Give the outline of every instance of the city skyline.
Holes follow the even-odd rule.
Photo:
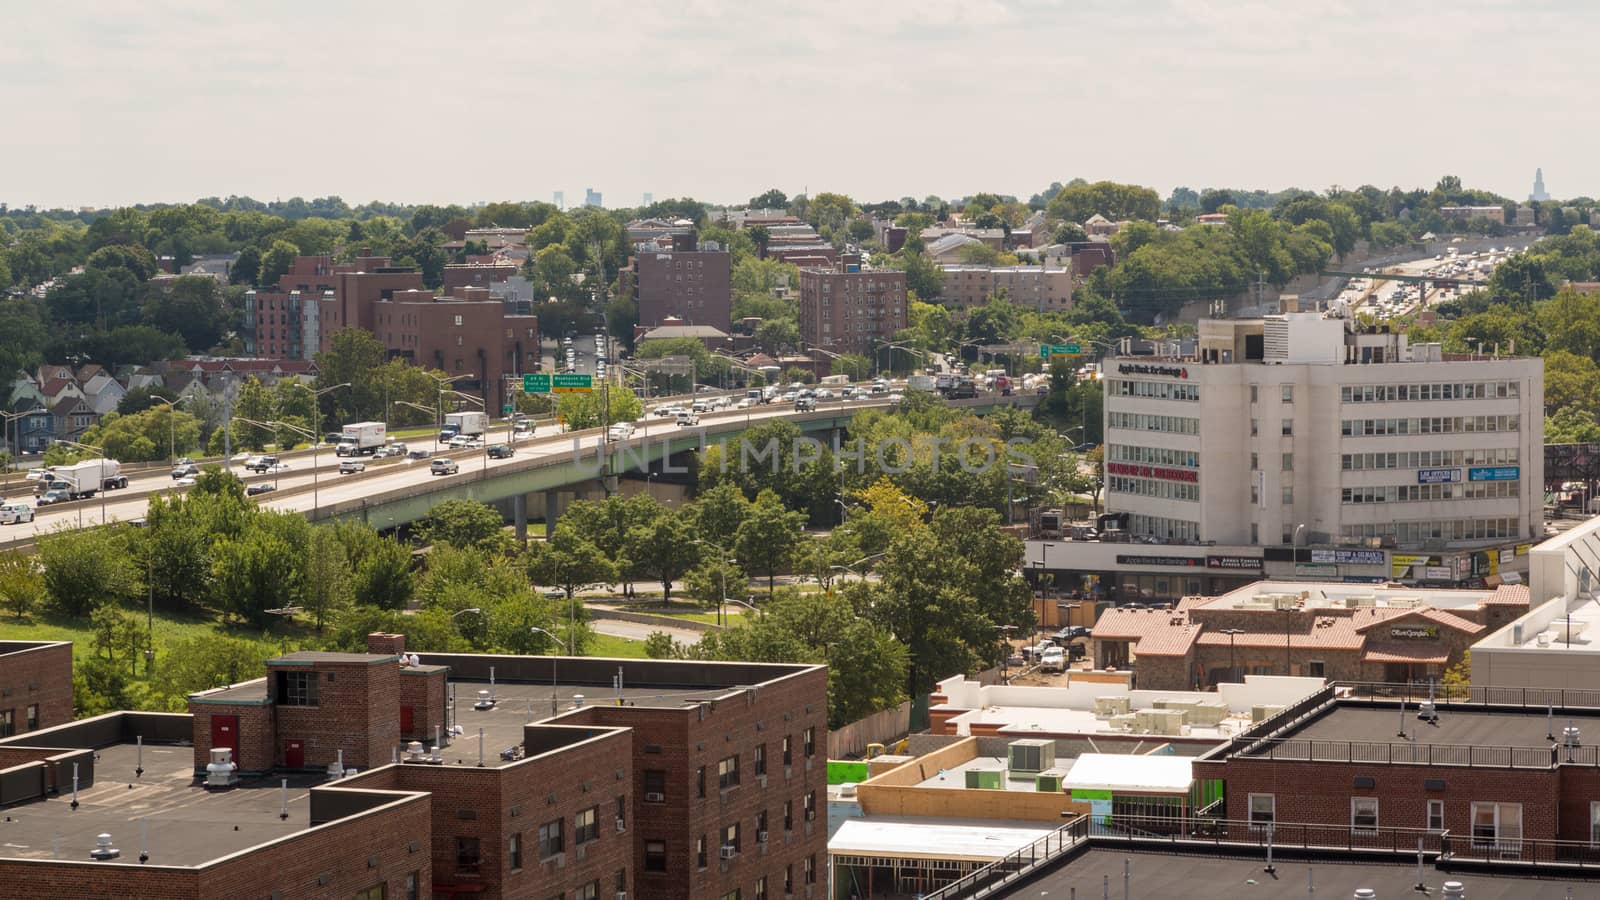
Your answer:
[[[869,9],[828,1],[787,12],[702,0],[681,9],[606,3],[497,10],[492,24],[441,8],[294,3],[266,12],[192,0],[164,0],[147,7],[87,11],[24,7],[9,14],[17,40],[0,59],[0,102],[23,122],[0,151],[0,171],[28,173],[0,187],[11,206],[115,206],[237,194],[266,199],[337,194],[353,204],[377,200],[412,203],[580,197],[587,186],[628,205],[645,194],[736,204],[775,185],[788,193],[835,191],[870,200],[994,191],[1025,197],[1074,176],[1146,184],[1166,195],[1175,187],[1430,187],[1445,173],[1510,198],[1524,198],[1535,166],[1548,170],[1561,198],[1600,193],[1586,184],[1586,125],[1571,120],[1539,68],[1510,64],[1486,77],[1481,59],[1561,58],[1575,79],[1600,73],[1581,42],[1600,11],[1565,3],[1459,2],[1445,16],[1360,1],[1312,10],[1174,0],[1138,13],[1036,0],[929,3]],[[459,140],[407,140],[451,121],[492,121],[506,157],[497,164],[462,166]],[[1452,140],[1455,128],[1486,127],[1513,114],[1519,123],[1494,141]],[[624,115],[636,140],[607,139],[607,122]],[[1558,123],[1567,141],[1546,138]]]

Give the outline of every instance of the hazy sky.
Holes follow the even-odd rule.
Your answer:
[[[1598,131],[1588,87],[1600,79],[1600,58],[1589,45],[1600,29],[1600,3],[1551,0],[1422,2],[1165,0],[802,0],[574,0],[509,3],[185,0],[4,1],[0,19],[0,202],[76,207],[246,194],[262,199],[338,194],[350,203],[548,200],[559,189],[573,205],[590,185],[613,207],[639,204],[641,192],[738,203],[767,188],[843,191],[860,200],[993,191],[1025,196],[1075,176],[1150,184],[1165,196],[1175,185],[1323,189],[1331,185],[1431,186],[1442,173],[1521,199],[1539,165],[1554,196],[1600,195],[1590,173]]]

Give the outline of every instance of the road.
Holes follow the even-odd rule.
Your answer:
[[[459,471],[456,475],[431,476],[428,461],[403,459],[369,461],[367,472],[350,475],[336,475],[339,460],[325,450],[321,455],[322,465],[314,472],[308,467],[274,475],[250,477],[250,482],[275,481],[279,490],[258,497],[262,507],[284,511],[305,511],[321,504],[348,501],[399,489],[434,478],[469,479],[491,469],[514,465],[524,459],[577,453],[594,454],[601,437],[598,429],[577,433],[541,435],[515,442],[516,456],[506,459],[487,459],[485,449],[454,451],[444,454],[458,460]],[[25,542],[61,527],[83,527],[144,517],[152,492],[184,492],[168,478],[141,492],[130,489],[101,494],[97,498],[39,509],[33,523],[0,527],[0,544]],[[706,425],[743,419],[750,422],[792,416],[793,404],[776,403],[744,409],[733,409],[704,414],[701,422]],[[638,420],[633,440],[679,432],[674,420],[656,417]],[[851,401],[848,408],[888,405],[887,400]],[[413,442],[413,447],[430,446],[431,442]]]
[[[690,645],[697,644],[701,639],[703,633],[690,629],[607,619],[592,618],[589,623],[592,630],[598,633],[631,640],[642,641],[648,638],[653,632],[663,632],[679,643]]]

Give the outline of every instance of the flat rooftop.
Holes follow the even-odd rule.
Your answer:
[[[1473,608],[1486,601],[1508,599],[1509,595],[1517,594],[1526,600],[1525,588],[1510,586],[1505,589],[1459,590],[1348,584],[1343,583],[1259,581],[1195,604],[1210,609],[1233,609],[1271,608],[1271,595],[1309,595],[1303,602],[1303,608],[1389,608],[1404,609],[1425,606],[1441,609]]]
[[[493,688],[494,706],[482,710],[475,708],[480,692],[491,690],[487,680],[462,679],[449,681],[455,692],[455,723],[463,730],[440,751],[447,765],[478,766],[478,729],[483,731],[484,767],[506,766],[516,760],[501,760],[500,752],[523,744],[525,725],[547,720],[576,708],[577,698],[582,696],[584,706],[616,706],[619,693],[614,688],[583,684],[557,684],[553,692],[550,684],[497,682]],[[646,685],[621,689],[620,696],[623,706],[655,708],[677,708],[726,695],[729,689],[724,687],[693,689]],[[556,699],[552,713],[552,694]]]
[[[72,811],[70,788],[57,797],[8,807],[0,819],[0,858],[88,861],[100,833],[110,834],[123,862],[137,862],[140,851],[140,824],[143,820],[150,865],[194,866],[310,828],[308,790],[326,781],[315,773],[289,776],[287,821],[279,818],[283,795],[278,776],[242,781],[238,788],[214,794],[195,784],[192,746],[146,745],[143,751],[144,776],[137,777],[138,749],[129,743],[99,749],[95,784],[79,792],[79,809]]]
[[[1416,704],[1408,704],[1405,714],[1405,729],[1409,740],[1417,743],[1466,747],[1500,747],[1547,748],[1552,744],[1548,737],[1550,724],[1545,713],[1441,710],[1437,722],[1432,724],[1418,720]],[[1273,736],[1298,741],[1399,743],[1400,714],[1396,707],[1368,708],[1340,704],[1301,727]],[[1553,723],[1558,738],[1570,718],[1581,729],[1586,744],[1600,738],[1600,717],[1575,717],[1561,712],[1555,716]]]
[[[1056,828],[1052,825],[970,819],[874,817],[846,819],[828,841],[828,854],[879,858],[940,859],[985,862],[999,859],[1046,837]]]
[[[1600,885],[1591,880],[1557,876],[1531,877],[1526,873],[1501,875],[1441,871],[1431,865],[1422,869],[1428,895],[1416,894],[1416,862],[1402,863],[1274,860],[1275,874],[1264,874],[1262,858],[1167,854],[1094,848],[1040,877],[991,896],[996,898],[1065,900],[1074,889],[1081,898],[1100,897],[1109,876],[1113,896],[1121,897],[1124,862],[1128,863],[1130,898],[1183,898],[1187,900],[1275,900],[1308,896],[1308,887],[1314,886],[1316,898],[1350,898],[1358,888],[1371,888],[1379,898],[1438,897],[1446,880],[1462,882],[1468,900],[1562,900],[1600,896]]]
[[[1047,735],[1094,735],[1098,734],[1130,736],[1134,733],[1115,728],[1109,718],[1098,717],[1092,709],[1054,708],[1023,706],[995,706],[967,711],[951,719],[959,735],[971,734],[973,726],[998,725],[997,733],[1002,736],[1016,738]],[[1191,725],[1187,733],[1180,735],[1135,735],[1149,738],[1159,743],[1168,737],[1222,742],[1250,726],[1250,715],[1231,715],[1216,726]]]

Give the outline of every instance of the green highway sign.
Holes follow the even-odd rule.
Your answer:
[[[504,404],[502,408],[504,413],[508,415],[514,412],[515,408],[513,404]]]
[[[551,376],[547,374],[523,374],[522,379],[522,388],[525,393],[549,393],[551,389]]]
[[[557,374],[552,376],[552,388],[555,393],[588,392],[592,390],[592,376],[580,374]]]
[[[1074,356],[1081,355],[1081,346],[1077,344],[1069,344],[1057,345],[1041,344],[1039,350],[1040,358],[1048,358],[1056,356]]]

